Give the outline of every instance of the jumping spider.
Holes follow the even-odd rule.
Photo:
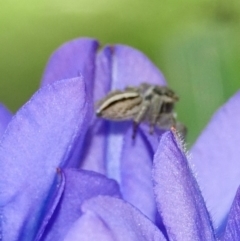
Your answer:
[[[150,126],[150,133],[152,134],[156,125],[158,127],[161,129],[169,129],[174,126],[184,137],[186,133],[186,129],[184,125],[176,121],[176,114],[174,111],[174,105],[179,99],[175,92],[169,88],[165,86],[153,85],[144,83],[137,87],[128,87],[123,91],[116,90],[111,92],[104,98],[100,100],[97,104],[97,108],[96,112],[97,116],[101,117],[105,119],[117,121],[128,120],[133,120],[133,138],[135,137],[137,130],[138,125],[142,122],[148,122]]]

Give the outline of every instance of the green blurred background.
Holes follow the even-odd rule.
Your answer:
[[[88,36],[98,38],[102,44],[109,43],[124,43],[140,49],[151,58],[162,71],[166,77],[170,86],[178,93],[181,99],[177,106],[179,119],[186,124],[189,130],[188,140],[189,146],[194,142],[217,108],[239,89],[240,85],[240,0],[183,0],[179,1],[153,0],[149,1],[145,0],[49,0],[34,1],[26,0],[9,0],[0,2],[0,100],[14,112],[29,99],[32,94],[37,90],[45,64],[51,53],[60,45],[70,39],[82,36]]]

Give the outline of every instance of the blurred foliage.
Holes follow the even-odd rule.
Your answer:
[[[180,96],[181,100],[177,106],[179,119],[187,125],[189,130],[188,143],[193,143],[216,109],[238,90],[240,83],[239,79],[240,73],[240,1],[236,0],[200,0],[164,1],[154,0],[150,1],[136,0],[70,0],[66,1],[60,0],[44,0],[38,1],[20,0],[0,1],[0,100],[14,112],[26,102],[38,87],[44,67],[51,53],[60,45],[68,40],[82,36],[94,37],[100,40],[102,44],[109,43],[124,43],[140,49],[152,59],[165,75],[170,85]]]

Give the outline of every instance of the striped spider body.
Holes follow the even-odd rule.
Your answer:
[[[133,137],[135,137],[137,130],[138,125],[142,122],[147,122],[150,126],[150,133],[152,134],[156,126],[162,129],[168,129],[172,127],[176,127],[176,129],[186,129],[183,125],[176,121],[176,114],[174,111],[174,107],[175,103],[179,100],[178,96],[169,88],[165,86],[153,85],[144,83],[137,87],[128,87],[121,91],[117,90],[111,92],[97,103],[97,108],[96,113],[99,117],[110,120],[116,121],[129,120],[133,120]]]

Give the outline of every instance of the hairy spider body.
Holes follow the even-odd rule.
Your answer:
[[[142,122],[148,122],[150,125],[150,133],[153,133],[155,126],[157,126],[161,129],[168,129],[174,126],[175,127],[180,126],[180,123],[176,122],[176,115],[174,111],[174,105],[179,99],[175,92],[166,86],[152,85],[146,83],[142,83],[139,87],[128,87],[121,91],[112,91],[104,98],[97,103],[97,108],[96,112],[97,116],[101,117],[105,119],[116,121],[129,120],[133,119],[133,137],[135,137],[138,125]],[[181,129],[183,129],[184,125],[181,124]]]

